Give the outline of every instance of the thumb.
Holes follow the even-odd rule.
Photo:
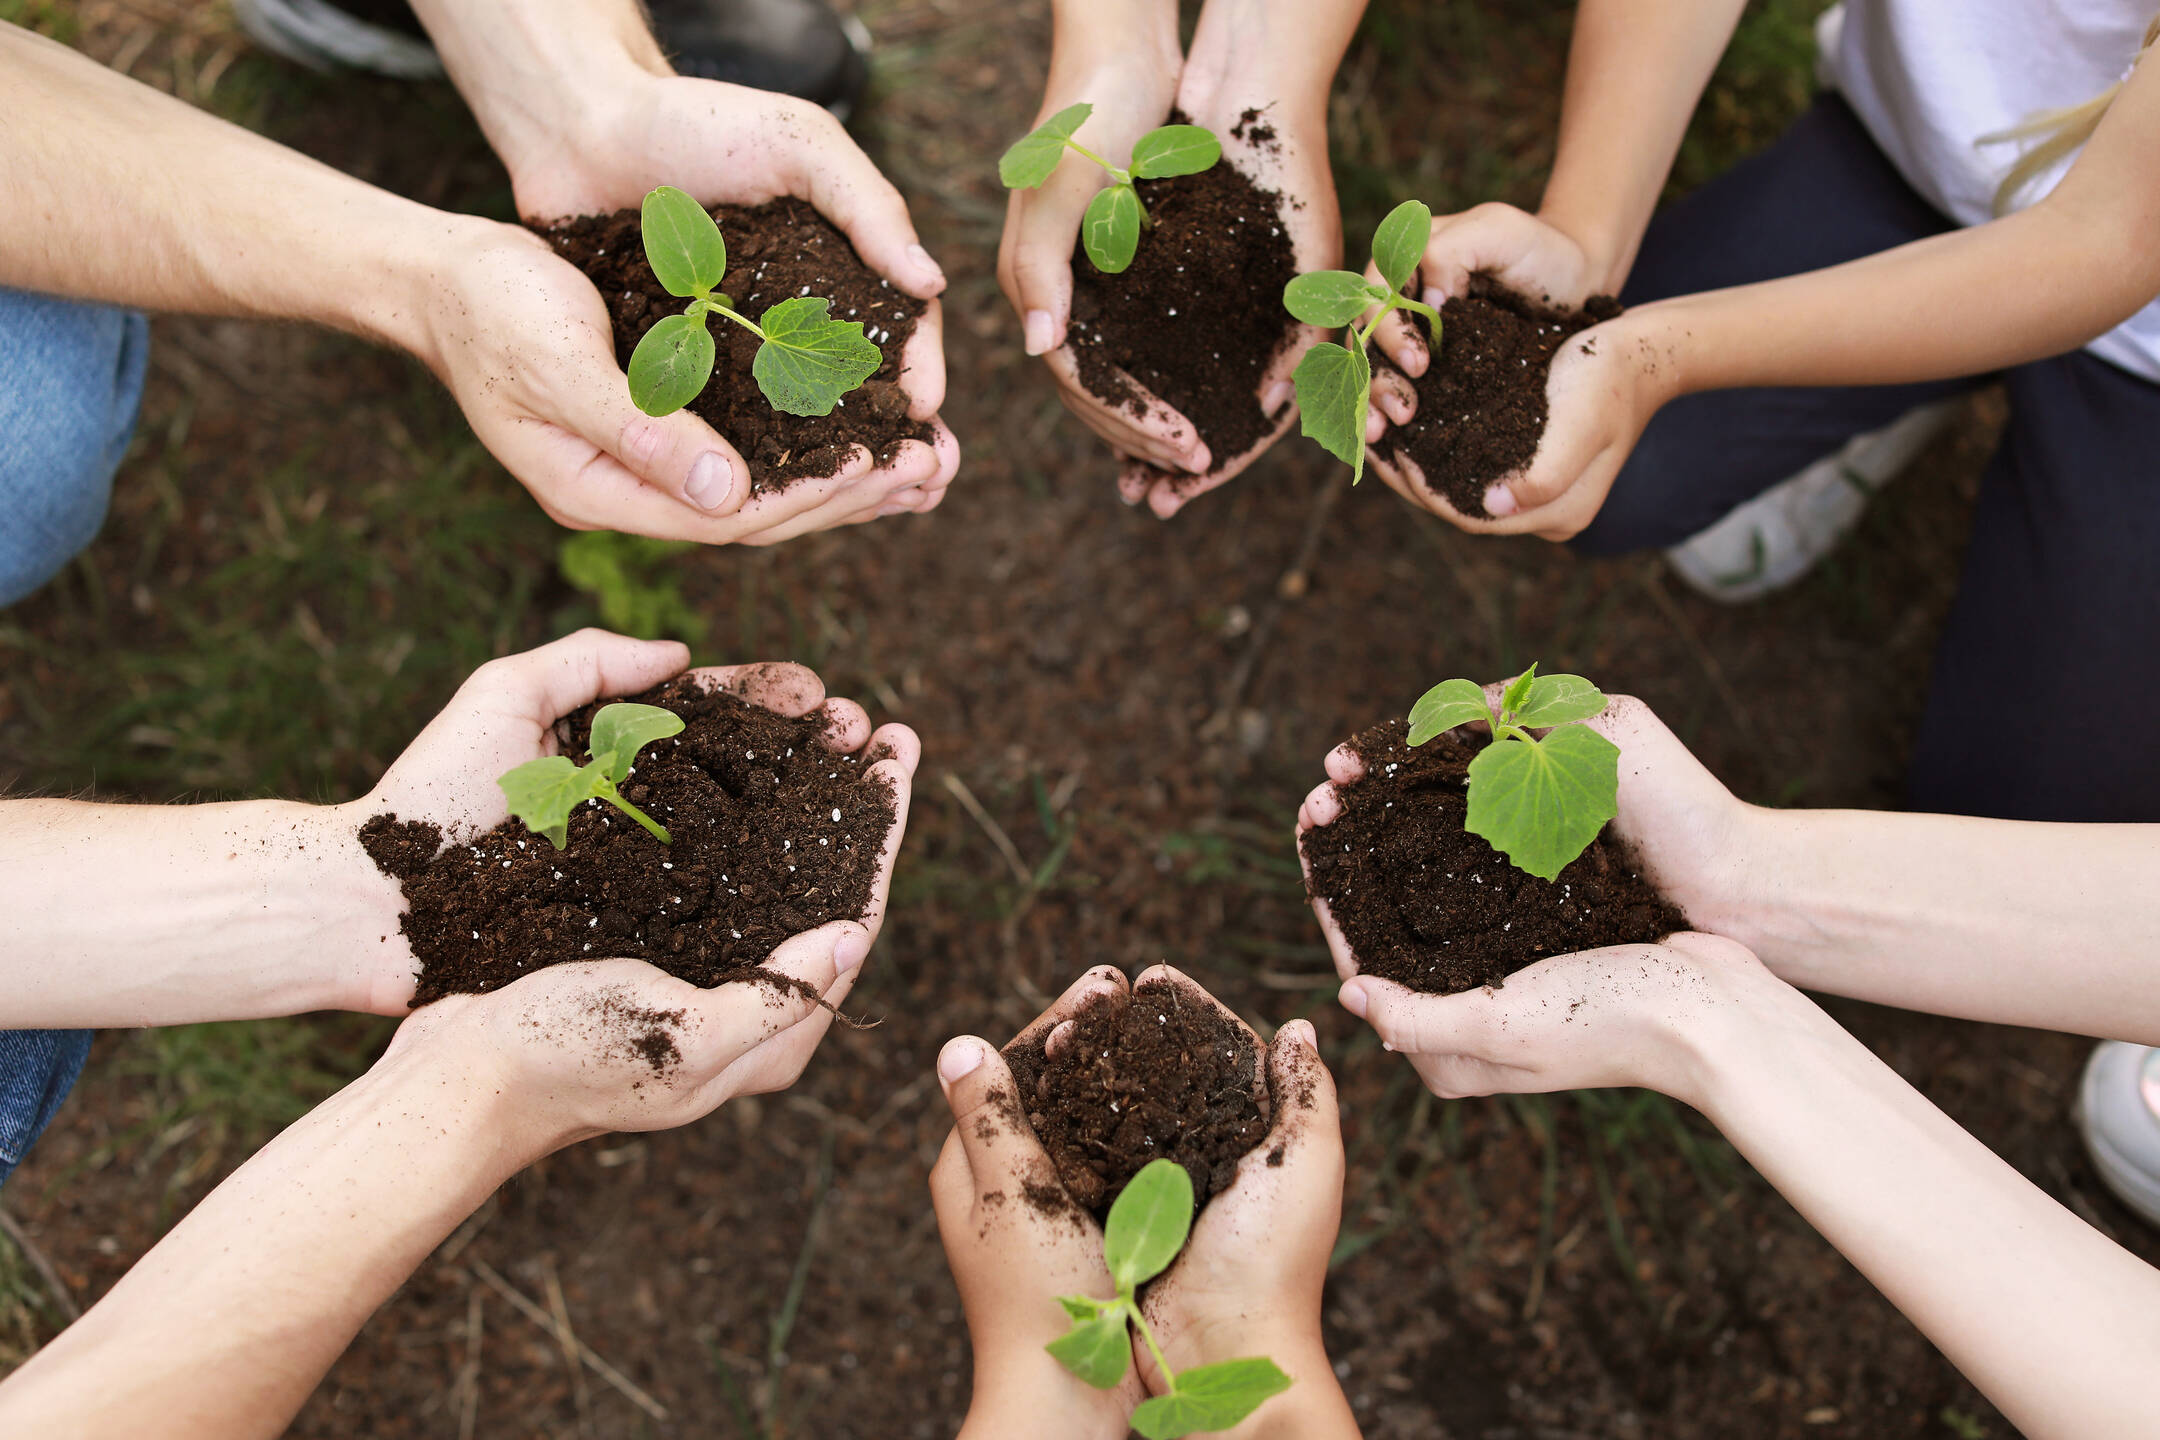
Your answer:
[[[1422,996],[1392,981],[1361,975],[1346,981],[1338,992],[1339,1004],[1368,1022],[1388,1050],[1411,1055],[1442,1054],[1483,1055],[1474,1037],[1478,1002],[1485,996],[1481,990],[1448,997]]]
[[[1311,1145],[1340,1151],[1340,1113],[1333,1078],[1318,1053],[1316,1032],[1309,1021],[1297,1018],[1280,1027],[1267,1052],[1268,1085],[1273,1111],[1270,1135],[1261,1148],[1271,1157],[1266,1163],[1275,1166],[1286,1162],[1272,1158],[1279,1147],[1296,1153]]]
[[[948,1041],[939,1054],[937,1069],[939,1082],[954,1116],[955,1128],[978,1194],[1038,1182],[1052,1171],[1047,1155],[1029,1125],[1011,1070],[997,1049],[977,1036],[961,1036]]]
[[[705,1073],[716,1075],[767,1041],[808,1021],[827,1016],[823,1006],[845,997],[837,982],[852,977],[869,949],[869,931],[854,922],[837,921],[789,938],[771,953],[753,976],[727,982],[709,992],[713,1023],[699,1028],[700,1043],[688,1058]]]
[[[1013,300],[1022,317],[1026,353],[1037,357],[1066,344],[1072,301],[1074,252],[1086,206],[1100,187],[1099,171],[1064,165],[1037,191],[1016,193],[1017,222],[1009,239]]]
[[[631,400],[626,380],[609,356],[609,363],[569,389],[565,424],[601,453],[612,457],[642,483],[675,498],[706,519],[734,515],[750,497],[751,487],[747,465],[737,451],[704,421],[686,409],[658,417],[647,415]]]

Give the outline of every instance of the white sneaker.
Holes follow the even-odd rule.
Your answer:
[[[1958,413],[1960,401],[1949,400],[1918,407],[1883,428],[1854,437],[1844,447],[1731,511],[1721,520],[1665,553],[1675,572],[1693,588],[1708,597],[1728,604],[1751,600],[1794,583],[1837,546],[1856,525],[1873,495],[1904,470]]]
[[[431,43],[398,30],[368,21],[322,0],[234,0],[236,18],[245,32],[260,46],[317,72],[343,67],[410,80],[442,79],[446,71]]]
[[[2108,1188],[2130,1209],[2149,1222],[2160,1226],[2160,1049],[2109,1040],[2098,1045],[2084,1070],[2076,1108],[2076,1120],[2095,1167]]]

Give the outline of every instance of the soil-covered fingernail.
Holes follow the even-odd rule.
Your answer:
[[[1494,484],[1488,488],[1483,498],[1485,508],[1488,514],[1494,517],[1505,517],[1517,514],[1520,508],[1512,492],[1504,484]]]
[[[948,1042],[941,1051],[937,1067],[940,1078],[947,1085],[955,1083],[980,1067],[986,1057],[982,1043],[970,1037],[961,1037]]]
[[[1025,350],[1029,356],[1039,356],[1053,349],[1053,320],[1048,311],[1032,310],[1025,315]]]
[[[836,974],[844,975],[859,967],[867,956],[872,941],[866,929],[856,928],[846,932],[835,942],[833,953]]]
[[[1344,984],[1338,992],[1338,999],[1343,1008],[1360,1019],[1365,1018],[1369,1007],[1369,1000],[1364,987],[1353,980]]]
[[[705,510],[717,510],[727,502],[734,488],[733,468],[720,452],[706,452],[693,461],[685,492],[692,503]]]

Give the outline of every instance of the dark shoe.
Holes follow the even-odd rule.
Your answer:
[[[655,35],[681,74],[723,81],[814,101],[845,121],[867,85],[870,36],[857,18],[837,14],[825,0],[649,0]],[[409,79],[441,78],[443,69],[420,24],[404,0],[234,0],[242,29],[265,48],[313,69],[352,68]]]

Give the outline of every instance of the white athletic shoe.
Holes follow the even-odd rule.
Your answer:
[[[409,80],[441,79],[446,73],[433,45],[400,30],[370,22],[322,0],[234,0],[236,17],[245,33],[263,48],[313,70],[324,71],[342,67]]]
[[[2109,1040],[2097,1045],[2083,1073],[2076,1109],[2077,1124],[2096,1168],[2105,1184],[2126,1206],[2149,1222],[2160,1226],[2160,1049]]]
[[[1870,498],[1908,466],[1957,414],[1960,402],[1951,399],[1916,408],[1884,428],[1853,437],[1844,447],[1731,511],[1720,521],[1666,552],[1671,567],[1688,585],[1710,598],[1731,604],[1752,600],[1796,582],[1846,537],[1859,521]]]

